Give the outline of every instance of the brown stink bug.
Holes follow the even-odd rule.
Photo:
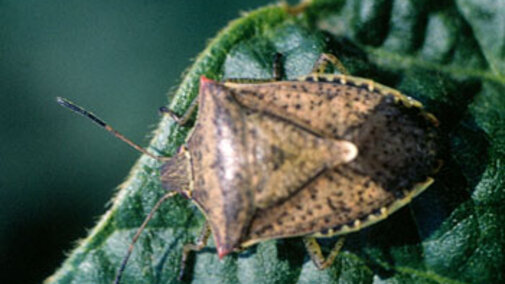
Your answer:
[[[160,110],[172,115],[178,124],[185,125],[198,104],[197,120],[185,143],[173,158],[157,157],[124,137],[97,117],[64,99],[58,98],[60,104],[88,117],[139,151],[163,162],[161,169],[161,184],[168,192],[154,207],[136,234],[115,280],[119,282],[134,244],[141,232],[163,201],[177,193],[191,199],[205,215],[206,223],[196,244],[184,245],[180,275],[182,277],[187,256],[190,252],[202,249],[212,232],[219,257],[241,250],[264,240],[302,236],[310,256],[317,268],[324,269],[331,264],[342,245],[344,238],[340,238],[328,256],[324,257],[315,238],[342,235],[359,230],[381,220],[408,203],[433,182],[432,176],[438,167],[437,152],[437,119],[432,115],[424,111],[421,104],[395,90],[366,79],[349,76],[340,62],[333,55],[323,54],[316,63],[311,74],[292,81],[280,81],[279,55],[275,61],[274,80],[230,80],[220,83],[201,76],[199,96],[183,116],[179,118],[165,107]],[[324,74],[325,67],[331,63],[343,74]]]

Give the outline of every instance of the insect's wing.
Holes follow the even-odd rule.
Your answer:
[[[269,239],[308,235],[321,236],[321,237],[347,233],[361,229],[385,218],[391,213],[402,207],[431,184],[432,179],[428,178],[423,182],[417,183],[400,198],[393,192],[386,190],[383,186],[363,175],[358,175],[347,167],[342,166],[325,173],[293,195],[290,199],[276,206],[258,211],[252,221],[249,232],[243,240],[243,246],[245,247],[261,241]]]
[[[419,103],[404,96],[396,91],[362,79],[340,76],[324,76],[316,78],[320,82],[304,82],[300,81],[263,84],[226,84],[234,90],[238,101],[249,108],[266,112],[318,133],[323,137],[334,139],[344,139],[355,144],[358,149],[358,156],[352,162],[337,166],[301,188],[287,200],[269,208],[261,208],[252,221],[248,236],[243,240],[247,244],[262,239],[274,238],[310,234],[334,229],[339,232],[349,231],[350,223],[357,222],[355,227],[372,223],[366,220],[375,212],[379,212],[377,219],[383,218],[381,211],[390,211],[404,204],[429,183],[437,165],[437,140],[436,119],[431,115],[423,111]]]
[[[397,91],[369,80],[343,75],[312,75],[296,81],[286,81],[257,84],[244,84],[228,82],[224,85],[234,92],[236,99],[246,107],[275,115],[327,137],[347,139],[349,132],[355,129],[368,120],[369,114],[375,109],[387,98],[408,108],[414,109],[431,120],[435,117],[424,112],[420,103],[403,95]]]

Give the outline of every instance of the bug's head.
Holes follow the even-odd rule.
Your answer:
[[[191,175],[189,154],[185,147],[181,147],[176,155],[169,159],[162,166],[160,170],[161,172],[161,181],[163,188],[169,191],[173,191],[181,193],[189,197],[190,182],[192,178]]]

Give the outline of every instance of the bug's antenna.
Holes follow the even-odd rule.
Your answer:
[[[58,97],[57,96],[56,100],[58,104],[92,120],[96,124],[103,128],[109,132],[113,135],[129,145],[138,151],[151,157],[157,160],[161,160],[162,158],[154,155],[150,153],[145,149],[140,146],[127,138],[113,128],[101,119],[92,113],[77,105],[64,98]]]
[[[133,250],[134,246],[134,245],[138,239],[142,231],[143,231],[147,224],[152,218],[154,214],[158,209],[161,205],[163,202],[177,194],[177,192],[170,192],[166,194],[160,199],[158,201],[152,209],[151,211],[137,231],[132,240],[129,247],[126,255],[123,260],[114,280],[114,284],[119,284],[121,279],[121,277],[124,271],[129,258]]]

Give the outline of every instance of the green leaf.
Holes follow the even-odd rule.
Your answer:
[[[272,76],[272,56],[276,51],[283,54],[286,79],[291,79],[307,73],[321,52],[336,54],[353,75],[369,78],[397,89],[420,100],[441,122],[445,164],[432,186],[409,205],[378,224],[349,236],[343,251],[329,269],[319,272],[310,261],[299,238],[267,241],[240,253],[218,260],[212,241],[188,263],[191,282],[197,283],[404,283],[496,283],[505,281],[505,124],[505,6],[496,1],[460,0],[451,1],[383,0],[345,1],[313,0],[300,15],[291,15],[283,6],[269,6],[247,14],[230,24],[212,40],[189,70],[171,102],[171,108],[181,115],[197,95],[199,77],[203,75],[218,80],[225,78],[268,78]],[[159,163],[143,156],[135,165],[115,198],[112,206],[86,238],[82,241],[47,283],[111,283],[134,234],[155,203],[164,193],[159,181]],[[203,216],[190,201],[175,197],[164,204],[139,239],[123,276],[123,283],[160,283],[175,282],[180,266],[181,249],[184,243],[194,242],[204,221]],[[191,129],[178,127],[168,118],[164,118],[155,133],[150,147],[168,155],[172,155]],[[323,242],[331,248],[332,239]]]

